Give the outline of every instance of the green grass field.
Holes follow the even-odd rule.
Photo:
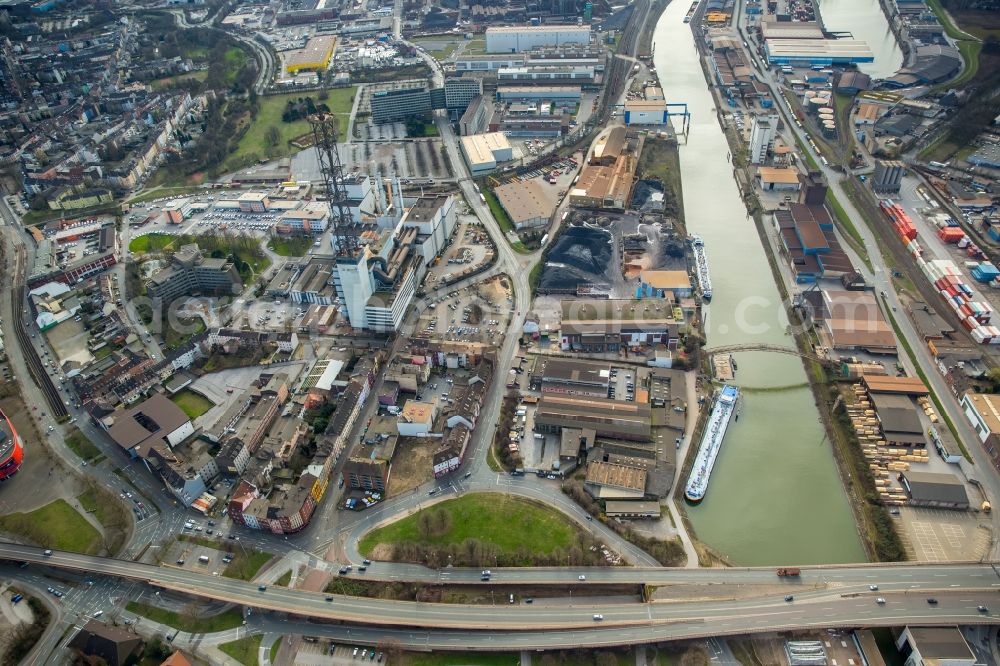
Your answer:
[[[222,172],[235,170],[250,165],[261,159],[273,159],[294,154],[297,150],[288,143],[297,137],[307,134],[310,130],[309,122],[303,119],[288,123],[282,122],[282,115],[289,100],[295,100],[306,95],[296,93],[259,97],[259,109],[256,117],[240,140],[236,151],[226,158],[222,168]],[[317,104],[325,103],[338,118],[338,133],[342,134],[346,129],[356,90],[354,86],[327,90],[328,98],[322,102],[317,99],[316,93],[310,93]],[[271,145],[266,138],[270,127],[277,128],[280,138],[276,145]]]
[[[0,530],[21,537],[45,547],[88,554],[95,554],[100,551],[102,544],[101,534],[64,500],[59,499],[28,513],[15,512],[0,517]]]
[[[246,666],[255,666],[259,663],[258,658],[262,635],[258,634],[218,645],[220,650],[240,663]]]
[[[201,395],[189,390],[183,390],[171,397],[171,400],[180,407],[189,418],[194,419],[208,411],[214,405],[211,401]]]
[[[194,81],[203,82],[206,78],[208,73],[207,69],[199,71],[189,72],[156,80],[150,82],[151,87],[155,90],[160,90],[172,88],[181,83],[188,81]]]
[[[237,610],[232,610],[216,615],[208,617],[192,617],[179,613],[137,602],[129,602],[126,607],[128,611],[180,630],[191,633],[211,633],[231,629],[242,625],[243,619],[242,614]]]
[[[127,203],[134,204],[141,203],[165,197],[182,196],[192,194],[204,193],[208,191],[205,187],[199,186],[161,186],[146,190],[129,199]]]
[[[287,257],[302,257],[315,241],[312,237],[304,236],[294,236],[290,237],[274,237],[269,241],[269,245],[276,254]]]
[[[439,536],[422,537],[418,529],[419,512],[366,534],[360,544],[361,552],[368,554],[380,543],[424,542],[437,545],[458,544],[470,538],[493,544],[502,552],[513,552],[523,548],[533,552],[551,553],[556,547],[567,548],[575,542],[579,532],[559,513],[528,501],[497,494],[471,494],[434,505],[430,510],[446,509],[451,515],[450,528]]]
[[[275,585],[281,586],[288,587],[291,580],[292,571],[291,573],[290,569],[275,581]]]
[[[95,459],[101,455],[100,450],[88,439],[83,434],[79,429],[73,427],[64,440],[67,446],[80,458],[89,462]]]
[[[975,77],[979,70],[980,58],[980,53],[983,46],[982,42],[975,42],[963,40],[956,43],[965,64],[965,69],[954,79],[939,86],[940,89],[946,89],[961,86]]]
[[[238,550],[233,553],[234,559],[227,566],[222,575],[226,577],[247,581],[252,580],[263,566],[272,559],[273,555],[269,553],[256,551],[251,551],[248,555],[241,550]]]
[[[485,39],[474,39],[467,42],[465,48],[464,53],[468,55],[481,54],[485,54]]]
[[[153,252],[159,252],[171,245],[176,241],[176,237],[164,234],[148,234],[132,238],[129,244],[129,252],[141,252],[146,253]]]
[[[270,649],[270,654],[269,659],[272,664],[275,662],[275,659],[282,642],[282,638],[279,637],[272,645]]]

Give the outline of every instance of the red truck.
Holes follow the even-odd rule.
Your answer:
[[[783,567],[777,569],[777,574],[779,577],[792,576],[800,576],[800,569],[793,567]]]

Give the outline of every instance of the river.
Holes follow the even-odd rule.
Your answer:
[[[806,387],[769,392],[744,391],[741,418],[731,427],[714,470],[705,501],[687,510],[698,538],[739,565],[763,565],[858,562],[866,560],[847,500],[810,389]],[[686,102],[693,116],[688,142],[680,147],[685,214],[689,230],[705,238],[713,285],[713,301],[708,308],[707,333],[709,346],[759,342],[794,347],[761,242],[741,200],[727,158],[729,148],[716,119],[713,99],[706,85],[690,29],[682,20],[690,5],[687,0],[673,0],[659,20],[654,34],[656,67],[668,102]],[[736,383],[747,389],[804,385],[807,377],[798,357],[762,352],[738,353]]]
[[[860,63],[858,69],[874,78],[886,78],[895,74],[902,65],[903,55],[896,39],[892,32],[877,0],[819,0],[819,8],[825,29],[831,32],[850,32],[854,38],[867,42],[875,57],[873,63]]]

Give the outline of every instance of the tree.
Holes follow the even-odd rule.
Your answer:
[[[274,147],[278,146],[281,140],[281,132],[276,126],[272,125],[267,130],[265,134],[265,139],[270,146]]]
[[[451,516],[449,511],[439,507],[434,513],[434,531],[436,535],[443,535],[451,528]]]
[[[987,371],[987,377],[992,384],[992,392],[1000,392],[1000,368],[992,368]]]
[[[417,521],[417,525],[418,533],[425,539],[431,536],[433,529],[433,522],[430,513],[426,511],[423,511],[418,514]]]

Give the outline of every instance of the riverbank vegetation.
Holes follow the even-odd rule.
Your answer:
[[[643,550],[654,558],[663,566],[682,566],[687,561],[683,546],[679,539],[663,540],[643,535],[635,531],[628,523],[610,519],[606,515],[602,503],[591,496],[583,487],[583,479],[580,473],[562,483],[562,491],[588,512],[617,534],[629,542]]]
[[[644,141],[637,168],[637,179],[642,180],[652,179],[657,181],[663,186],[664,202],[664,215],[677,220],[683,225],[684,221],[684,212],[680,163],[676,140],[647,137]]]

